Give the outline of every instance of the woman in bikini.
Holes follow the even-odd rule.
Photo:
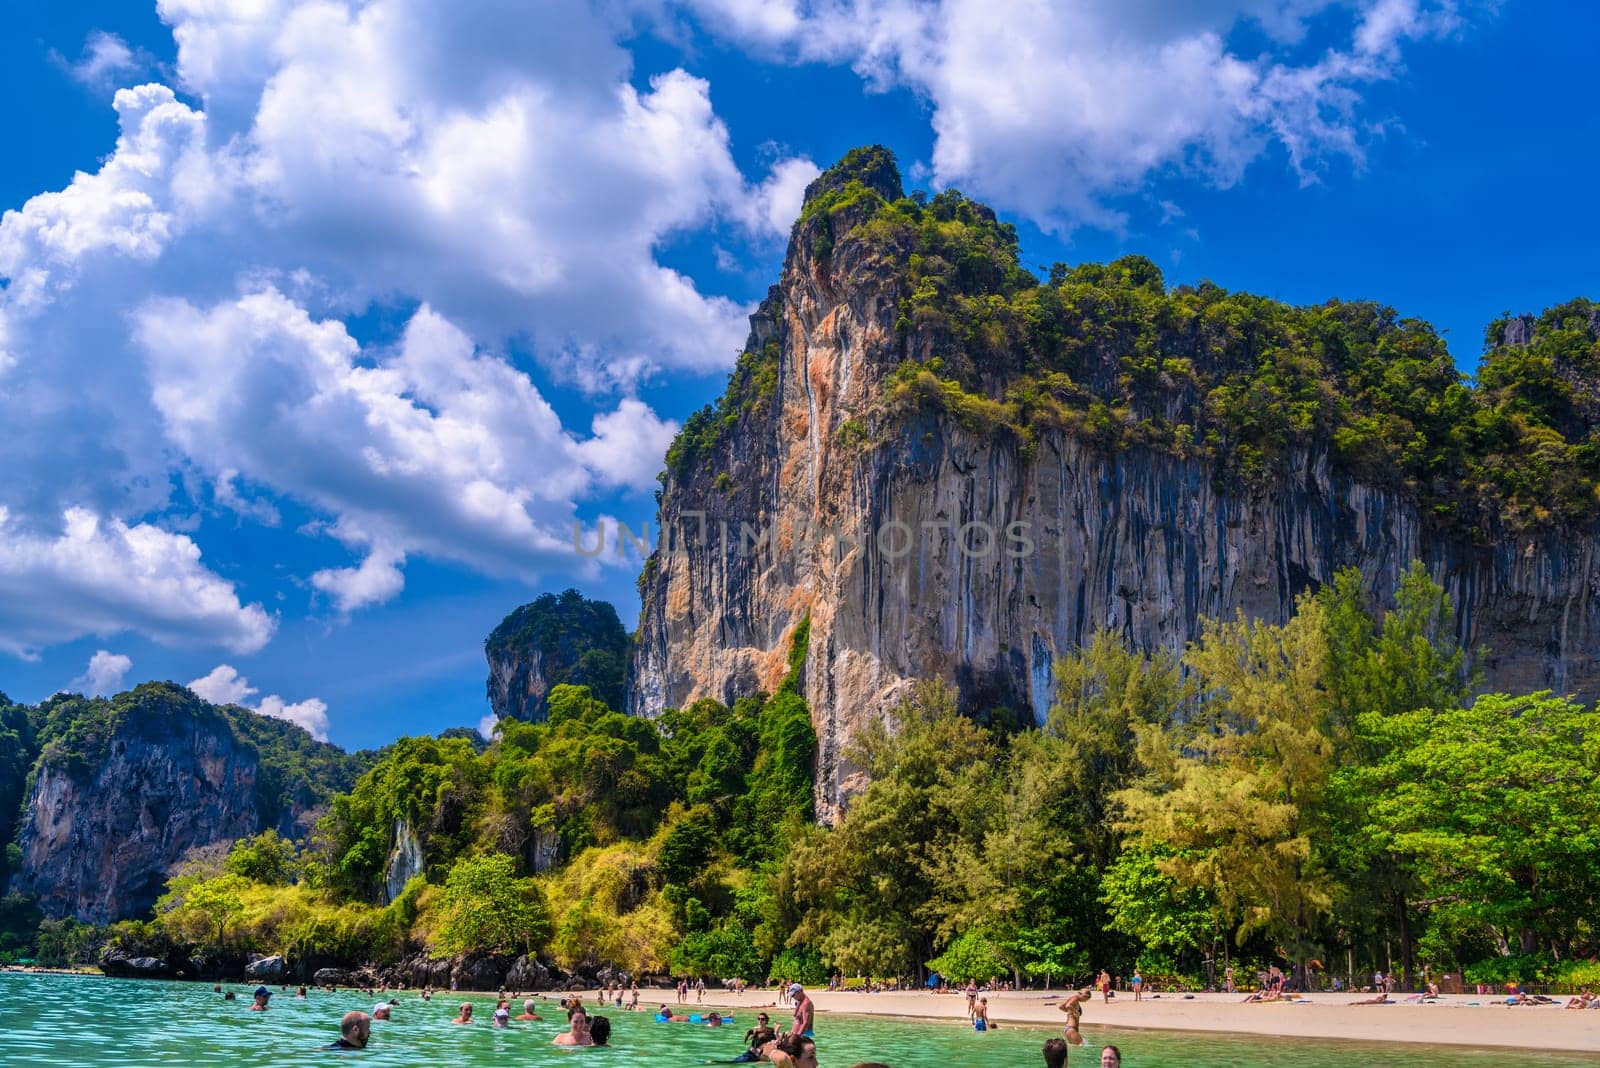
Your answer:
[[[1070,1045],[1081,1046],[1084,1041],[1079,1028],[1084,1003],[1092,999],[1092,988],[1073,992],[1061,1001],[1058,1008],[1069,1015],[1069,1021],[1065,1029],[1065,1038]]]

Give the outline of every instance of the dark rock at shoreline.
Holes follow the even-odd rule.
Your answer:
[[[100,955],[99,966],[106,976],[116,978],[141,978],[160,979],[173,978],[179,971],[167,959],[148,956],[131,956],[123,950],[107,949]]]
[[[287,972],[287,962],[280,954],[264,957],[258,957],[250,962],[245,969],[245,978],[265,982],[274,982],[281,981]]]
[[[356,986],[361,985],[356,973],[346,969],[327,967],[316,971],[313,976],[313,982],[319,986]]]
[[[632,980],[630,972],[608,965],[604,965],[597,969],[594,974],[597,986],[608,986],[613,983],[617,983],[625,987],[629,985]]]
[[[549,985],[551,977],[551,969],[530,954],[516,960],[504,978],[504,989],[519,990],[543,989]]]
[[[504,980],[511,968],[513,958],[507,955],[483,955],[469,954],[458,959],[450,977],[457,989],[474,990],[499,990],[504,988]]]

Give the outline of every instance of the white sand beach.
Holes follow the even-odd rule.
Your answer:
[[[1425,1044],[1600,1052],[1600,1010],[1568,1011],[1556,1006],[1508,1006],[1492,996],[1453,995],[1431,1004],[1406,1003],[1400,994],[1388,1005],[1355,1006],[1351,1002],[1370,995],[1321,993],[1293,1002],[1242,1004],[1243,995],[1198,994],[1187,1000],[1182,994],[1167,994],[1137,1002],[1124,992],[1107,1004],[1098,997],[1084,1008],[1083,1027],[1091,1042],[1114,1041],[1119,1030],[1152,1029]],[[831,1013],[965,1020],[965,998],[959,995],[912,992],[861,993],[813,991],[819,1019]],[[1061,1027],[1066,1019],[1056,1006],[1061,994],[1021,991],[988,994],[990,1018],[996,1022]],[[708,990],[705,1005],[690,1005],[688,1012],[730,1006],[746,1011],[758,1005],[773,1005],[772,992],[763,990],[735,997]],[[673,1006],[675,999],[671,990],[644,995],[641,1003],[653,1007],[662,1000]],[[775,1022],[788,1018],[787,1006],[767,1009]]]

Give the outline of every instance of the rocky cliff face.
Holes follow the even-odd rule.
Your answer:
[[[1439,535],[1405,493],[1376,487],[1335,467],[1325,447],[1299,448],[1275,477],[1250,483],[1220,475],[1213,463],[1146,446],[1106,448],[1069,429],[1046,429],[1027,444],[972,426],[947,407],[885,417],[886,382],[908,358],[923,359],[900,274],[866,242],[843,237],[849,211],[796,227],[781,280],[753,318],[748,351],[716,416],[723,424],[675,448],[660,506],[664,548],[645,566],[630,708],[645,716],[707,695],[723,700],[779,683],[792,629],[809,613],[810,637],[804,684],[819,736],[818,811],[826,820],[857,783],[844,751],[854,730],[892,705],[913,680],[938,675],[958,685],[969,708],[1007,705],[1042,720],[1050,704],[1054,661],[1100,629],[1111,628],[1144,649],[1178,649],[1197,635],[1199,617],[1243,613],[1280,622],[1290,616],[1295,595],[1354,565],[1375,597],[1387,598],[1407,561],[1423,559],[1453,597],[1463,640],[1492,650],[1485,666],[1491,687],[1600,694],[1600,570],[1594,537],[1553,532],[1486,539]],[[853,178],[890,200],[900,195],[898,175],[880,166],[820,178],[808,202]]]
[[[34,897],[46,915],[102,923],[148,914],[172,870],[192,848],[233,840],[272,827],[289,836],[304,832],[310,812],[336,789],[348,789],[360,765],[334,747],[314,741],[298,727],[235,708],[210,706],[179,686],[150,683],[111,699],[54,698],[40,707],[42,750],[34,766],[18,839],[21,855],[10,889]]]
[[[612,708],[622,708],[630,641],[611,604],[587,599],[572,588],[559,595],[547,594],[513,612],[502,621],[484,643],[489,669],[487,692],[494,715],[536,722],[546,719],[548,692],[557,684],[585,685]]]
[[[15,888],[36,896],[48,916],[73,916],[85,922],[103,923],[146,913],[162,891],[169,871],[191,847],[244,836],[260,829],[256,803],[257,753],[238,742],[223,715],[187,708],[160,716],[128,717],[107,740],[104,757],[87,774],[45,754],[38,767],[20,838],[22,861]]]

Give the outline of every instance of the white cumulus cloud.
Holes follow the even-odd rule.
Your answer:
[[[249,700],[259,691],[230,664],[218,664],[209,674],[188,683],[188,688],[204,700],[217,704],[234,704],[262,714],[296,723],[318,740],[326,741],[329,722],[326,703],[316,698],[290,703],[277,694],[267,695],[254,705]]]
[[[1191,172],[1224,187],[1238,181],[1248,166],[1277,143],[1301,177],[1311,181],[1329,158],[1343,157],[1360,167],[1371,124],[1359,114],[1364,87],[1398,74],[1404,42],[1454,33],[1464,21],[1454,0],[1200,0],[818,0],[761,4],[740,0],[687,0],[708,29],[768,55],[798,62],[848,63],[875,88],[906,86],[929,101],[936,138],[931,164],[936,185],[957,185],[1060,231],[1084,223],[1116,227],[1122,219],[1105,201],[1169,170]],[[1310,20],[1336,6],[1358,9],[1350,37],[1313,56],[1299,48]],[[1257,54],[1237,54],[1227,44],[1231,31],[1250,24],[1264,32],[1271,47]]]
[[[121,654],[114,654],[102,649],[93,654],[83,674],[71,680],[65,688],[66,692],[79,693],[88,696],[108,696],[121,690],[125,678],[132,666],[132,658]]]
[[[189,538],[145,523],[132,525],[82,509],[67,509],[55,531],[31,531],[0,506],[0,650],[31,658],[42,648],[88,635],[107,636],[132,629],[167,643],[181,645],[219,644],[242,654],[259,650],[272,637],[277,621],[258,604],[243,605],[234,586],[202,566],[200,548]]]
[[[0,606],[0,649],[29,654],[54,641],[127,629],[246,651],[270,638],[274,621],[199,561],[197,511],[224,510],[239,523],[279,526],[286,499],[312,510],[307,530],[333,536],[351,551],[351,563],[296,577],[343,612],[389,600],[403,590],[406,560],[420,553],[494,574],[531,578],[570,555],[570,518],[594,495],[647,485],[672,427],[637,399],[640,381],[658,372],[708,372],[732,363],[750,310],[661,263],[657,251],[680,235],[724,222],[754,241],[785,231],[813,165],[787,156],[748,178],[735,164],[707,82],[680,69],[637,77],[623,40],[658,13],[652,5],[322,0],[159,0],[178,47],[174,87],[148,83],[114,93],[121,134],[101,164],[0,218],[0,386],[11,422],[0,442],[0,498],[15,531],[0,552],[0,587],[40,595],[67,581],[72,597],[27,596]],[[147,558],[145,588],[124,576],[92,588],[61,573],[63,515],[94,526],[104,552],[136,541]],[[564,427],[528,374],[530,358],[552,376],[594,394],[593,426]],[[343,324],[373,307],[414,309],[399,341],[362,348]],[[140,58],[109,36],[86,46],[84,74],[109,77]],[[207,596],[147,603],[158,576],[182,576]]]

